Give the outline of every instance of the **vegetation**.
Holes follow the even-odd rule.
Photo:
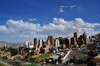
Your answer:
[[[29,57],[30,56],[25,56],[25,59],[28,59]]]
[[[55,55],[53,54],[42,54],[40,55],[35,55],[31,58],[51,58],[49,57]]]
[[[7,60],[7,57],[5,56],[1,57],[5,60]]]
[[[34,64],[30,64],[28,65],[24,65],[27,66],[38,66]]]
[[[97,47],[95,45],[91,44],[90,43],[87,47],[88,50],[95,50]]]
[[[96,51],[90,51],[88,54],[89,56],[94,57],[98,55]]]
[[[87,47],[88,51],[89,49],[90,51],[88,54],[89,56],[93,58],[98,55],[98,52],[94,49],[98,48],[94,45],[93,44],[89,44]]]
[[[11,53],[11,56],[13,56],[19,53],[18,52],[16,49],[15,49],[11,47],[7,49],[9,50],[8,51],[12,52]]]
[[[1,63],[0,62],[0,66],[7,66],[5,65]]]
[[[87,66],[96,66],[96,62],[94,62],[93,60],[88,62]]]
[[[98,52],[96,50],[97,47],[95,45],[91,44],[87,46],[87,49],[91,51],[87,54],[91,57],[93,58],[88,62],[87,66],[96,66],[96,62],[93,61],[95,56],[99,55],[98,54]]]

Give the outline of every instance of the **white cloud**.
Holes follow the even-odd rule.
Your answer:
[[[36,18],[32,19],[29,19],[29,21],[36,21]]]
[[[68,6],[63,6],[64,5],[60,6],[60,12],[64,12],[65,11],[61,8],[67,8]],[[69,6],[71,8],[71,9],[77,6],[75,5],[71,6]]]
[[[77,31],[81,34],[83,34],[83,32],[85,32],[89,35],[94,35],[100,32],[100,31],[96,31],[93,29],[97,26],[100,26],[100,24],[98,23],[89,23],[85,21],[81,18],[75,18],[75,20],[69,21],[66,20],[62,18],[55,18],[57,17],[53,18],[53,21],[47,24],[45,24],[42,26],[39,24],[37,22],[37,24],[21,21],[23,20],[15,21],[11,19],[6,22],[7,28],[4,24],[3,27],[1,24],[0,29],[0,34],[3,34],[8,35],[12,37],[16,37],[20,39],[20,38],[24,38],[22,39],[23,41],[32,40],[34,38],[39,38],[43,39],[47,38],[48,35],[53,35],[54,37],[58,37],[60,36],[65,37],[69,36],[72,37],[74,32]]]
[[[64,12],[64,9],[63,11],[61,7],[60,9],[60,12]]]
[[[69,6],[60,6],[60,12],[64,12],[65,11],[61,8],[65,8]]]
[[[53,23],[49,23],[49,24],[43,26],[42,29],[44,31],[46,31],[44,33],[55,35],[60,35],[61,34],[65,35],[65,33],[67,37],[68,33],[70,37],[71,36],[73,35],[73,32],[78,31],[79,31],[80,34],[84,33],[82,32],[87,32],[88,35],[91,35],[99,33],[96,31],[95,32],[93,28],[97,26],[100,26],[100,24],[98,23],[94,24],[96,23],[91,24],[93,23],[88,23],[83,20],[84,19],[79,18],[75,18],[75,20],[73,21],[66,21],[62,18],[55,18],[57,17],[53,18],[53,22],[52,20]],[[52,28],[51,29],[51,27],[52,27]]]
[[[62,7],[69,7],[67,6],[59,6]]]
[[[71,6],[69,7],[72,8],[76,7],[76,5],[75,5]]]
[[[0,33],[3,34],[7,34],[8,32],[8,28],[7,30],[6,26],[2,26],[1,24],[0,29]]]

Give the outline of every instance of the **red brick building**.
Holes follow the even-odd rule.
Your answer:
[[[46,46],[47,47],[43,48],[46,54],[47,52],[48,54],[50,47],[50,45],[46,45]]]
[[[54,45],[54,41],[53,36],[51,36],[49,35],[47,40],[51,42],[49,43],[52,45]]]

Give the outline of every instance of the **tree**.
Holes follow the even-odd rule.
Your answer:
[[[90,51],[88,54],[89,56],[93,58],[98,55],[96,51]]]
[[[90,43],[87,47],[88,50],[95,50],[97,47],[95,45],[91,44]]]
[[[5,60],[8,58],[5,56],[1,57]]]
[[[29,57],[30,56],[25,56],[25,59],[28,59]]]
[[[97,56],[98,55],[96,51],[91,50],[88,54],[91,58],[92,56],[92,60],[89,61],[87,65],[88,66],[96,66],[96,62],[93,61],[95,56]]]
[[[15,49],[11,47],[9,47],[8,50],[9,51],[11,52],[11,56],[13,56],[19,53],[18,52],[16,49]]]
[[[92,60],[88,62],[87,66],[96,66],[96,62],[95,62]]]

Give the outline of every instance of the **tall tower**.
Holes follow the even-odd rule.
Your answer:
[[[87,37],[87,35],[85,31],[83,34],[83,39],[84,41]]]
[[[83,35],[83,39],[85,44],[86,44],[87,36],[86,32],[84,32]]]
[[[50,44],[53,45],[54,45],[54,41],[53,36],[50,36],[49,34],[47,41],[50,41]]]
[[[72,45],[76,45],[76,38],[72,37],[71,39],[71,43]]]
[[[79,37],[79,33],[77,32],[76,32],[75,31],[74,36],[76,39],[76,41]]]
[[[34,38],[34,48],[37,44],[37,38]]]
[[[70,45],[71,43],[71,38],[69,37],[67,37],[67,45]]]
[[[43,43],[43,40],[41,39],[39,39],[39,43],[38,46],[41,47]]]
[[[59,47],[60,45],[60,41],[57,39],[55,39],[55,45],[54,43],[55,47]]]

